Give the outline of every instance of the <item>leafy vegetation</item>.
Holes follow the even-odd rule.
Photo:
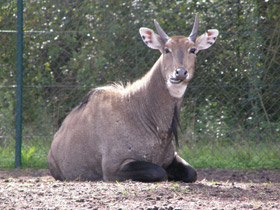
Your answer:
[[[133,81],[145,74],[157,59],[159,53],[145,48],[137,31],[142,26],[154,28],[152,19],[156,19],[170,36],[179,34],[189,35],[196,11],[200,13],[200,25],[199,34],[210,28],[217,28],[220,32],[217,42],[211,49],[198,53],[195,76],[186,92],[181,118],[183,132],[181,144],[188,160],[197,167],[222,167],[233,168],[256,167],[278,167],[280,132],[280,73],[279,68],[280,16],[280,2],[275,0],[263,1],[240,0],[224,1],[209,0],[189,1],[171,1],[163,0],[145,1],[141,0],[131,1],[118,0],[98,1],[59,1],[49,0],[35,1],[24,1],[24,50],[23,129],[23,166],[45,166],[46,155],[53,135],[69,111],[76,106],[91,88],[116,81]],[[10,166],[14,155],[15,95],[16,34],[12,32],[16,27],[16,2],[5,0],[0,3],[0,80],[0,162],[0,167]],[[217,147],[220,154],[214,153]]]
[[[197,168],[212,168],[235,169],[261,169],[259,168],[268,169],[273,169],[280,168],[280,157],[279,148],[277,148],[277,143],[273,142],[265,143],[257,143],[253,141],[247,141],[246,139],[238,140],[240,139],[235,139],[230,142],[215,142],[203,141],[197,142],[190,144],[186,144],[181,152],[186,160]]]

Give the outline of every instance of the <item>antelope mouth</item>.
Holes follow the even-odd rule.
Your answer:
[[[178,79],[173,77],[172,77],[169,79],[172,84],[179,84],[185,80]]]

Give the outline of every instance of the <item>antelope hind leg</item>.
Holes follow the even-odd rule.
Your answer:
[[[124,180],[128,180],[130,179],[134,181],[149,182],[155,182],[167,180],[167,174],[165,170],[161,167],[155,164],[143,161],[133,161],[124,165],[118,173],[118,177],[120,177],[120,181]]]
[[[168,180],[173,181],[181,181],[191,183],[196,181],[197,179],[197,173],[195,169],[189,164],[179,156],[176,154],[172,162],[166,169],[168,176]]]

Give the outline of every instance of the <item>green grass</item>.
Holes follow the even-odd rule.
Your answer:
[[[49,149],[49,146],[32,146],[25,149],[25,147],[22,152],[22,166],[25,167],[45,168],[47,168],[47,157]]]
[[[13,168],[14,166],[15,152],[10,150],[11,149],[0,147],[0,168]]]
[[[212,168],[235,169],[271,169],[280,168],[280,148],[279,141],[262,142],[238,140],[225,141],[224,139],[220,140],[194,141],[186,142],[184,146],[179,150],[179,154],[188,162],[196,168]],[[50,141],[45,139],[40,141],[38,138],[35,142],[33,138],[33,141],[29,141],[29,144],[22,144],[22,167],[41,168],[47,168],[47,156],[50,146]],[[0,168],[14,168],[14,161],[15,153],[14,144],[4,148],[0,146]]]
[[[184,158],[187,161],[196,168],[212,168],[235,169],[271,169],[280,168],[280,151],[279,144],[273,143],[258,143],[249,141],[244,143],[236,142],[232,143],[210,142],[198,142],[189,146],[185,145],[180,153]]]
[[[48,144],[37,146],[33,145],[27,145],[23,144],[22,147],[21,157],[22,159],[22,167],[31,168],[47,168],[47,156],[49,148]],[[14,168],[15,166],[14,159],[15,161],[15,149],[11,146],[8,148],[4,148],[0,147],[0,168]]]

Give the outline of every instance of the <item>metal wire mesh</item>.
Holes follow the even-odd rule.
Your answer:
[[[181,136],[181,151],[190,162],[200,167],[215,167],[216,165],[196,163],[200,158],[202,152],[199,148],[217,152],[216,159],[222,159],[226,156],[231,156],[230,161],[240,158],[251,158],[249,153],[236,156],[238,152],[243,153],[244,146],[253,151],[259,151],[256,147],[263,145],[270,145],[268,150],[256,155],[257,159],[250,164],[260,162],[267,157],[273,157],[270,164],[264,163],[263,167],[279,167],[280,151],[280,59],[279,44],[280,46],[279,1],[242,1],[238,0],[226,1],[147,1],[138,0],[132,1],[113,0],[103,1],[57,1],[53,0],[37,1],[24,1],[24,27],[23,118],[23,165],[28,166],[44,166],[49,147],[55,132],[69,111],[77,105],[91,88],[116,81],[133,81],[145,74],[157,59],[159,53],[146,48],[142,42],[137,30],[143,26],[153,28],[153,19],[157,19],[169,35],[189,35],[195,12],[200,12],[200,33],[211,28],[217,28],[220,32],[218,40],[213,47],[197,56],[195,76],[186,92],[181,117],[183,132]],[[15,103],[16,23],[16,4],[12,1],[5,1],[1,4],[0,27],[0,63],[1,67],[0,76],[0,108],[0,152],[1,156],[0,167],[8,167],[13,160],[14,150]],[[42,163],[36,160],[42,159]]]
[[[15,116],[15,96],[16,88],[15,76],[16,60],[16,32],[15,34],[16,26],[16,19],[13,15],[16,9],[15,4],[5,5],[5,10],[2,9],[2,2],[1,4],[0,27],[1,32],[0,35],[0,75],[0,135],[0,152],[1,156],[0,161],[0,167],[3,166],[13,164],[14,152],[14,148],[15,144],[13,140],[15,136],[14,128]],[[2,31],[3,28],[6,31]]]

